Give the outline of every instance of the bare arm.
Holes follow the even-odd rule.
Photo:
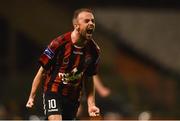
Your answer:
[[[43,75],[45,72],[46,71],[42,68],[44,67],[40,67],[33,81],[31,90],[30,95],[28,101],[26,105],[26,107],[31,108],[34,104],[34,99],[36,95],[36,92],[43,77]]]
[[[100,95],[100,96],[105,97],[109,96],[110,94],[110,89],[104,86],[100,77],[98,76],[100,75],[94,75],[93,78],[94,83],[95,87],[95,88]]]
[[[87,78],[87,80],[85,80],[84,84],[87,98],[88,110],[89,116],[98,116],[100,111],[98,107],[96,107],[95,100],[95,91],[94,84],[92,78]]]

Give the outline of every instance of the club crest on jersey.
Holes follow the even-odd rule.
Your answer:
[[[69,62],[69,58],[63,58],[63,64],[68,64]]]
[[[85,58],[85,64],[89,65],[92,61],[92,57],[89,55],[88,54]]]
[[[50,48],[46,48],[44,52],[45,55],[50,59],[52,59],[54,57],[54,53]]]

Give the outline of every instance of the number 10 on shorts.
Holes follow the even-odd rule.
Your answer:
[[[52,100],[48,100],[49,108],[49,109],[53,109],[56,108],[56,100],[54,99],[50,99]]]

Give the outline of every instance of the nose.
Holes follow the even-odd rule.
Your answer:
[[[95,23],[91,21],[89,21],[89,25],[94,27],[95,25]]]
[[[91,19],[89,22],[90,24],[94,24],[94,23]]]

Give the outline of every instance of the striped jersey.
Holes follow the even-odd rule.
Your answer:
[[[82,81],[89,76],[94,76],[97,72],[98,65],[99,59],[99,48],[96,43],[92,40],[90,40],[86,43],[84,47],[79,47],[72,43],[71,36],[71,32],[69,32],[62,35],[51,41],[51,42],[47,47],[42,54],[39,59],[39,61],[41,65],[46,71],[46,73],[44,85],[44,90],[45,92],[49,92],[62,93],[62,95],[74,97],[78,97],[82,88]],[[61,86],[61,90],[60,92],[60,88]]]

